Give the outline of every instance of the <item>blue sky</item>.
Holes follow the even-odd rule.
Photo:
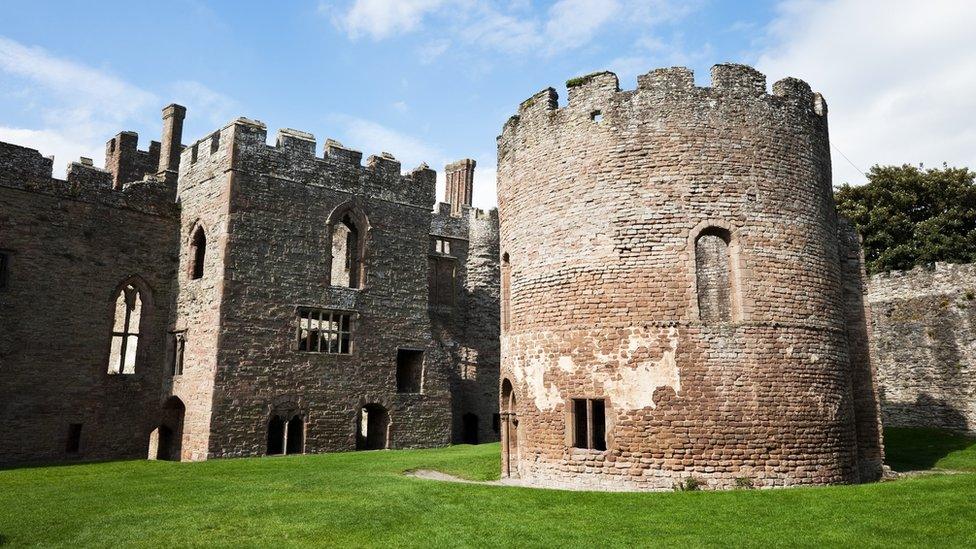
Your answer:
[[[405,171],[424,161],[440,172],[444,163],[466,156],[479,160],[475,205],[494,206],[495,136],[521,100],[550,84],[559,90],[569,77],[608,68],[618,73],[623,88],[633,88],[637,75],[660,66],[684,65],[694,68],[699,85],[708,85],[708,67],[730,61],[754,64],[768,75],[769,84],[785,76],[801,77],[825,94],[829,105],[836,182],[860,182],[862,170],[875,163],[976,164],[976,50],[970,36],[976,22],[976,1],[789,0],[785,1],[569,0],[536,3],[525,0],[316,0],[269,3],[175,1],[161,2],[3,2],[0,29],[0,138],[56,155],[56,173],[77,156],[93,156],[101,166],[104,142],[121,129],[138,130],[142,147],[158,137],[160,108],[174,100],[189,107],[184,142],[195,140],[239,115],[267,122],[271,139],[278,128],[289,127],[315,133],[320,149],[328,136],[369,154],[387,150],[403,161]]]

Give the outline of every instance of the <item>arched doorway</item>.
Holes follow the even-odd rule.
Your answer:
[[[269,420],[268,427],[267,448],[266,455],[298,454],[304,453],[305,430],[304,419],[300,414],[292,415],[288,420],[288,414],[273,414]]]
[[[164,403],[160,424],[154,433],[156,438],[156,447],[155,460],[169,460],[180,461],[182,456],[182,436],[185,411],[185,406],[179,397],[172,396]]]
[[[504,477],[517,477],[519,453],[518,442],[518,420],[516,414],[516,397],[510,380],[505,379],[502,384],[500,408],[500,415],[502,431],[501,435],[502,441],[502,469]]]
[[[390,420],[388,411],[382,405],[373,403],[363,406],[359,413],[357,435],[357,449],[365,450],[387,449],[389,444],[388,437]]]
[[[462,442],[465,444],[479,444],[479,421],[478,416],[472,413],[467,413],[462,416]]]

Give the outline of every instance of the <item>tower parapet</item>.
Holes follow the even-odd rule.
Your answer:
[[[367,158],[365,166],[361,164],[362,153],[348,148],[333,139],[326,140],[322,157],[315,155],[316,139],[311,133],[290,129],[280,129],[274,145],[267,144],[267,127],[263,122],[246,118],[239,118],[217,131],[185,148],[180,161],[181,185],[187,184],[182,176],[194,174],[188,181],[198,181],[207,179],[199,175],[200,170],[214,172],[229,169],[240,170],[270,178],[332,188],[339,191],[427,208],[433,207],[436,173],[424,163],[405,174],[401,174],[401,164],[392,154],[384,152]]]

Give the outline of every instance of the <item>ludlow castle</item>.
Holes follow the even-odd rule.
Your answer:
[[[327,139],[320,154],[313,135],[283,128],[270,146],[265,125],[243,117],[189,145],[182,144],[183,106],[164,108],[162,139],[139,151],[135,133],[122,132],[107,143],[104,170],[85,159],[69,165],[65,181],[52,178],[52,158],[10,143],[0,147],[0,464],[127,458],[198,459],[502,441],[502,474],[527,484],[605,489],[668,489],[692,476],[711,488],[841,483],[873,481],[883,474],[882,424],[973,430],[973,268],[955,265],[865,277],[858,235],[837,213],[832,195],[826,100],[800,80],[785,78],[768,89],[765,76],[743,65],[715,65],[710,87],[698,87],[687,68],[658,69],[640,77],[636,91],[620,91],[616,75],[603,72],[571,80],[565,106],[551,87],[524,101],[498,137],[498,211],[472,208],[474,160],[447,165],[445,200],[435,205],[435,172],[424,164],[404,175],[394,155],[369,156]]]

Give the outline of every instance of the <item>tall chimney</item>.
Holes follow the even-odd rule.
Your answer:
[[[182,139],[183,123],[186,113],[186,108],[177,104],[171,104],[163,109],[163,125],[162,142],[157,175],[168,181],[175,181],[178,171],[182,149]]]
[[[451,204],[451,214],[455,216],[460,214],[462,206],[472,206],[473,180],[476,161],[472,159],[463,159],[449,164],[445,167],[446,185],[444,202]]]

